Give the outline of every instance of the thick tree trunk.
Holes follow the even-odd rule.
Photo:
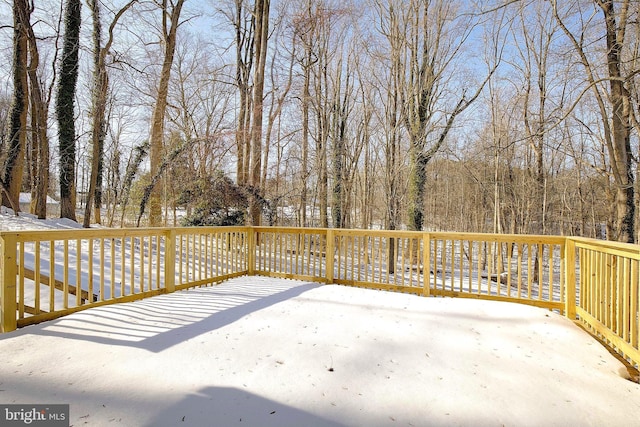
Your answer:
[[[610,99],[612,106],[612,115],[611,120],[613,155],[615,159],[614,170],[616,210],[615,226],[617,235],[613,236],[616,240],[633,243],[635,238],[634,224],[635,220],[634,185],[633,162],[631,154],[631,107],[630,96],[621,73],[622,58],[621,53],[624,40],[624,28],[626,22],[616,22],[616,14],[613,1],[597,1],[603,11],[606,25],[606,36],[608,67],[610,91]],[[624,2],[623,7],[628,7],[628,2]]]
[[[60,188],[60,199],[61,217],[76,221],[75,208],[76,197],[75,180],[75,164],[76,144],[74,103],[78,73],[79,38],[81,21],[81,4],[79,0],[68,0],[66,5],[65,18],[65,32],[62,59],[56,106],[58,125],[60,168],[59,174]]]
[[[420,143],[413,140],[411,142],[410,154],[411,168],[409,186],[409,201],[408,224],[409,230],[419,231],[422,230],[424,222],[424,198],[426,183],[426,168],[430,159],[426,156]]]
[[[19,194],[21,190],[26,146],[26,140],[28,103],[27,58],[28,54],[27,39],[27,28],[29,24],[29,3],[25,0],[14,0],[13,8],[14,22],[14,29],[13,74],[14,91],[12,103],[10,108],[5,145],[8,149],[4,171],[2,205],[19,210]]]

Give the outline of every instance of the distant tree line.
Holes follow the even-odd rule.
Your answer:
[[[413,0],[228,0],[206,3],[184,0],[79,1],[17,0],[0,6],[0,12],[14,19],[0,28],[0,47],[7,60],[0,66],[4,91],[0,91],[0,187],[3,205],[19,211],[19,193],[31,193],[31,214],[47,217],[47,195],[60,201],[61,217],[109,226],[212,225],[249,224],[580,235],[637,243],[640,184],[637,178],[640,98],[640,2],[628,0],[513,1]]]

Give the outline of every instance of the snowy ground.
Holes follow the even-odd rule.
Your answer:
[[[70,403],[72,425],[173,426],[451,426],[640,426],[640,385],[624,379],[625,368],[592,338],[567,319],[545,310],[516,304],[458,299],[440,299],[263,277],[240,277],[213,287],[193,289],[131,303],[95,308],[0,336],[0,403]]]
[[[0,403],[70,403],[72,425],[185,426],[445,426],[454,425],[483,426],[640,426],[640,385],[623,379],[624,367],[588,335],[566,319],[544,310],[515,304],[457,299],[437,299],[344,287],[256,277],[242,277],[217,286],[179,292],[132,303],[95,308],[0,336]]]
[[[67,219],[55,218],[50,218],[43,220],[39,220],[33,215],[25,213],[20,213],[19,216],[14,215],[12,210],[2,206],[0,206],[0,231],[19,230],[59,229],[82,228],[82,224]]]

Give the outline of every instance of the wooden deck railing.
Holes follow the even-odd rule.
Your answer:
[[[0,232],[0,328],[4,332],[94,306],[134,300],[196,286],[208,285],[241,275],[264,275],[414,293],[419,295],[476,298],[527,304],[554,310],[582,323],[633,364],[640,365],[639,336],[639,278],[640,246],[586,239],[548,236],[301,228],[245,227],[106,229]]]
[[[577,287],[578,300],[575,315],[589,329],[598,336],[611,348],[638,367],[640,360],[639,342],[640,334],[639,286],[640,246],[599,240],[579,238],[568,238],[567,243],[570,254],[577,254],[577,268],[570,271],[580,276],[576,279],[569,278]]]
[[[248,272],[249,234],[247,228],[150,228],[146,229],[98,229],[4,232],[0,232],[0,263],[2,331],[9,331],[19,327],[55,318],[90,307],[113,303],[130,301],[190,287],[218,282]]]

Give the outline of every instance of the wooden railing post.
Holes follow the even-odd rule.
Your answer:
[[[326,254],[325,258],[326,262],[326,277],[327,283],[333,283],[334,277],[334,254],[335,238],[333,229],[327,229],[326,233]]]
[[[247,251],[248,275],[255,275],[256,267],[256,253],[257,249],[256,244],[257,243],[256,234],[254,227],[247,227]]]
[[[165,231],[165,272],[164,270],[165,288],[167,293],[171,293],[175,291],[175,276],[176,254],[176,230],[172,228]]]
[[[565,249],[564,254],[565,260],[564,264],[565,268],[564,286],[566,291],[565,296],[565,316],[574,321],[576,318],[576,286],[578,285],[576,282],[576,248],[575,241],[568,237],[565,241]]]
[[[423,236],[423,296],[430,296],[430,279],[431,281],[430,266],[431,259],[430,254],[430,233],[424,233]]]
[[[17,240],[15,235],[4,235],[0,237],[0,300],[0,333],[9,332],[17,329],[17,324],[16,311],[17,313],[16,286],[17,264],[16,258],[17,246]]]

